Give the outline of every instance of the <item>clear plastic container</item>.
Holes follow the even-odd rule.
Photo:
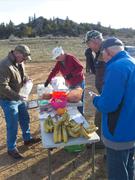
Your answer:
[[[39,99],[43,94],[45,90],[44,84],[38,84],[37,87],[37,93]]]
[[[33,84],[32,80],[27,80],[26,82],[21,89],[19,93],[20,95],[26,97],[24,98],[28,99],[28,97],[32,89],[33,85]]]
[[[47,94],[52,93],[53,90],[51,85],[48,85],[48,87],[44,87],[44,84],[38,84],[37,87],[37,91],[38,99],[41,99],[43,95],[43,94]]]

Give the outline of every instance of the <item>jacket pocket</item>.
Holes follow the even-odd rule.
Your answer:
[[[108,125],[108,128],[111,134],[113,135],[118,122],[119,117],[123,104],[123,99],[122,101],[119,105],[117,110],[114,112],[108,113],[108,123],[107,121]]]

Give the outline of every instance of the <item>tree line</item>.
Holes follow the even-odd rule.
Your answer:
[[[65,20],[57,18],[49,19],[43,18],[42,16],[37,18],[36,18],[34,14],[34,17],[29,17],[28,19],[28,23],[24,24],[25,23],[22,23],[18,25],[14,25],[14,23],[10,20],[11,21],[7,24],[3,23],[0,24],[0,39],[8,39],[11,34],[15,36],[20,38],[27,37],[34,37],[38,36],[41,37],[49,35],[58,36],[62,36],[77,37],[81,35],[83,35],[88,31],[94,29],[99,31],[103,33],[103,35],[114,35],[119,33],[122,34],[126,34],[128,38],[129,36],[131,37],[135,35],[135,30],[131,29],[133,28],[114,29],[109,26],[110,27],[106,27],[102,26],[100,22],[96,23],[98,24],[87,23],[83,23],[77,24],[79,23],[74,22],[67,17]]]

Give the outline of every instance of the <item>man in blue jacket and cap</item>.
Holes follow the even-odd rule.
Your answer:
[[[134,156],[135,134],[135,118],[134,120],[135,112],[135,94],[134,96],[135,90],[135,59],[130,56],[125,50],[124,52],[124,46],[121,40],[114,37],[111,37],[104,41],[102,47],[103,59],[106,64],[105,77],[101,95],[97,95],[93,93],[91,96],[92,97],[94,106],[102,113],[102,139],[106,148],[107,156],[108,180],[134,180]]]

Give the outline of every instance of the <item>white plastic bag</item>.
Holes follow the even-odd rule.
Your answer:
[[[33,85],[32,79],[31,81],[30,79],[26,81],[26,82],[21,89],[19,93],[19,95],[20,95],[26,98],[26,100],[27,100],[30,93],[32,89]]]
[[[65,79],[61,76],[57,76],[53,78],[52,77],[51,84],[54,90],[55,91],[59,90],[66,91],[68,88],[65,83]]]

